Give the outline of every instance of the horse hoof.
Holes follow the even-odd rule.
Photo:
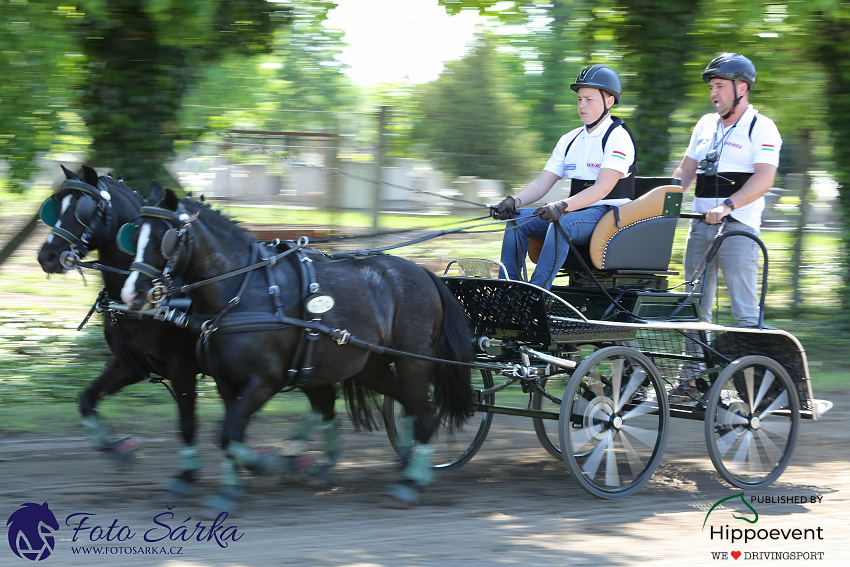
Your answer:
[[[305,471],[310,471],[312,467],[316,464],[316,459],[308,456],[298,455],[300,456],[288,456],[284,457],[284,473],[299,473]]]
[[[281,460],[281,458],[274,454],[265,450],[253,450],[252,453],[255,457],[254,462],[246,467],[250,472],[257,475],[264,476],[278,473],[284,471],[285,467]]]
[[[337,478],[332,465],[319,464],[311,469],[311,476],[325,484],[333,484],[337,482]]]
[[[416,506],[420,503],[420,488],[409,484],[397,484],[389,488],[383,495],[383,502],[385,506],[396,509],[409,509]]]
[[[179,477],[175,477],[163,484],[160,488],[161,491],[157,498],[160,501],[168,501],[175,498],[191,498],[195,497],[197,493],[195,485],[191,482]]]
[[[108,451],[118,465],[123,466],[129,465],[134,459],[138,448],[138,444],[132,436],[125,436],[113,442],[108,449]]]
[[[232,517],[239,517],[241,514],[241,508],[239,502],[239,497],[230,490],[224,490],[217,495],[206,498],[203,503],[204,506],[218,514],[223,512]]]

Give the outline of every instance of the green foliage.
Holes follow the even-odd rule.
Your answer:
[[[0,91],[0,159],[6,161],[11,188],[21,192],[33,174],[37,171],[36,158],[55,144],[57,135],[61,136],[68,128],[65,121],[74,119],[61,111],[69,105],[74,91],[69,87],[78,79],[77,54],[62,27],[62,8],[54,12],[42,3],[13,0],[0,3],[0,66],[4,73],[3,87]]]
[[[523,129],[527,121],[526,110],[506,88],[508,81],[493,36],[485,33],[479,35],[469,54],[460,60],[449,63],[440,78],[424,86],[421,96],[422,121],[414,132],[414,138],[426,142],[430,148],[439,153],[434,157],[443,170],[457,176],[476,176],[485,178],[506,180],[514,183],[526,181],[532,170],[520,158],[530,156],[534,146],[534,137]]]
[[[694,46],[692,31],[693,23],[701,4],[697,2],[665,2],[657,0],[630,0],[624,3],[627,10],[621,23],[617,28],[617,35],[624,52],[624,88],[627,92],[622,103],[636,108],[628,123],[635,134],[638,148],[638,165],[640,174],[647,176],[669,174],[670,136],[670,117],[679,105],[688,85],[696,78],[684,71],[686,61]]]
[[[173,155],[173,144],[180,132],[178,117],[183,98],[189,87],[197,81],[201,65],[221,59],[231,52],[245,56],[269,50],[275,27],[286,21],[283,17],[277,18],[266,0],[240,0],[221,2],[214,0],[175,1],[159,0],[112,0],[108,2],[81,2],[82,17],[69,18],[66,23],[85,56],[85,82],[81,85],[80,110],[93,137],[90,164],[113,169],[131,183],[145,192],[154,178],[168,179],[161,166]]]
[[[204,67],[198,80],[186,94],[179,121],[183,129],[180,135],[186,140],[196,140],[209,133],[213,138],[228,128],[278,131],[338,131],[346,125],[346,120],[340,120],[340,113],[353,108],[358,100],[347,77],[343,73],[344,65],[335,59],[342,49],[342,32],[325,28],[322,24],[328,9],[328,2],[303,2],[289,12],[289,24],[277,31],[268,53],[247,60],[239,54],[231,54],[215,64]]]

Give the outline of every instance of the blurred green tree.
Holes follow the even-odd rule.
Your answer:
[[[842,239],[844,244],[841,257],[844,284],[840,290],[842,307],[839,318],[845,330],[850,328],[850,146],[847,142],[850,137],[850,128],[844,119],[850,112],[850,5],[844,2],[821,0],[808,6],[812,11],[806,19],[811,26],[810,56],[824,67],[826,79],[826,89],[819,103],[812,102],[814,98],[810,96],[807,100],[814,105],[824,105],[828,111],[832,148],[831,173],[838,183],[839,199],[839,212],[844,230]],[[805,93],[807,85],[803,84]]]
[[[7,166],[6,174],[13,188],[21,191],[38,168],[36,158],[53,144],[55,139],[62,136],[64,125],[62,110],[70,107],[73,94],[72,85],[79,80],[79,54],[64,27],[60,8],[55,13],[53,8],[40,3],[21,0],[10,0],[0,3],[0,20],[4,28],[0,36],[0,66],[4,71],[3,85],[0,89],[0,157]]]
[[[186,94],[180,120],[185,140],[195,140],[204,132],[216,134],[226,128],[299,131],[307,130],[337,131],[349,125],[344,115],[357,107],[359,94],[343,71],[346,65],[335,58],[343,50],[342,31],[329,29],[322,25],[328,10],[328,2],[307,1],[290,7],[290,24],[277,30],[269,53],[246,60],[242,54],[232,54],[203,69],[199,79]]]
[[[151,180],[168,178],[162,165],[172,156],[174,140],[180,135],[178,116],[186,91],[198,80],[201,68],[234,53],[245,56],[268,52],[272,46],[274,29],[290,22],[289,11],[284,5],[262,0],[82,0],[78,4],[79,14],[66,16],[66,25],[85,56],[84,81],[81,86],[80,110],[92,136],[90,164],[111,168],[141,190],[147,191]]]
[[[525,159],[533,155],[535,147],[535,135],[525,128],[528,119],[526,108],[507,89],[508,80],[503,62],[496,49],[496,39],[491,33],[478,33],[470,52],[460,60],[449,62],[440,77],[423,87],[420,100],[422,119],[414,129],[413,137],[426,143],[434,153],[434,159],[445,172],[457,176],[475,176],[517,183],[524,183],[533,170]]]

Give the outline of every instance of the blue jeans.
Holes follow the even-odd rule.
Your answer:
[[[533,209],[520,209],[520,216],[506,226],[502,244],[501,259],[507,271],[508,279],[521,280],[521,269],[524,265],[530,237],[544,239],[544,244],[537,265],[529,282],[545,289],[550,289],[553,281],[569,254],[569,246],[561,231],[556,229],[555,223],[550,223],[532,215]],[[612,207],[604,204],[566,213],[557,221],[574,244],[587,245],[597,223]]]
[[[706,278],[700,287],[703,294],[701,305],[701,320],[711,322],[712,310],[718,284],[718,269],[722,271],[730,299],[733,315],[737,320],[739,326],[750,327],[758,326],[759,318],[759,271],[760,249],[757,243],[748,237],[729,237],[723,241],[710,267]],[[699,265],[721,225],[706,223],[698,219],[692,219],[687,241],[684,263],[685,276],[690,279]],[[758,236],[759,231],[747,225],[730,219],[723,232],[742,231]],[[704,275],[703,271],[697,275],[701,280]]]

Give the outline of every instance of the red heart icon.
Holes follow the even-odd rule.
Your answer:
[[[732,551],[731,553],[732,557],[736,560],[741,556],[741,552],[739,551]]]

